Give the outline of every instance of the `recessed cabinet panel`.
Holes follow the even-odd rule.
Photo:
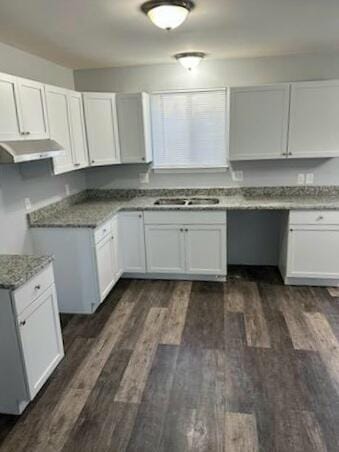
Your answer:
[[[20,94],[20,102],[22,117],[23,128],[27,139],[43,139],[49,137],[48,128],[44,88],[44,85],[33,81],[22,79],[18,79],[18,86]]]
[[[64,148],[65,153],[53,159],[54,165],[54,172],[57,174],[72,170],[74,168],[73,165],[72,144],[70,124],[70,119],[68,107],[68,91],[52,87],[47,87],[46,90],[47,108],[50,131],[51,138],[60,144]]]
[[[22,138],[20,127],[20,114],[18,102],[18,98],[16,79],[5,74],[0,74],[0,140],[6,141],[7,140],[17,140]]]
[[[147,266],[147,271],[151,273],[181,273],[185,272],[184,240],[184,228],[176,225],[150,225],[145,227]]]
[[[120,215],[120,229],[119,240],[120,240],[122,256],[124,272],[129,273],[145,273],[146,269],[145,260],[145,248],[144,229],[143,214],[140,212],[122,212]]]
[[[97,266],[98,272],[99,285],[101,300],[105,298],[113,286],[115,276],[113,259],[112,238],[111,234],[110,234],[96,245]]]
[[[206,275],[210,274],[215,275],[226,275],[226,230],[225,226],[214,226],[202,225],[200,226],[190,226],[185,229],[185,239],[186,257],[187,273],[194,274],[201,274]]]
[[[316,278],[339,279],[339,227],[333,226],[293,226],[289,232],[288,245],[287,270],[287,277],[306,278]]]
[[[339,82],[329,81],[330,82],[309,82],[292,84],[291,93],[289,140],[288,150],[292,157],[298,158],[303,157],[332,157],[339,156]]]
[[[80,93],[73,92],[69,92],[68,98],[72,137],[73,163],[75,168],[79,168],[88,166],[88,152],[87,148],[86,135],[83,110],[82,97]]]
[[[90,164],[93,166],[108,165],[115,164],[120,162],[120,155],[118,133],[117,116],[115,99],[115,94],[111,93],[85,93],[84,97],[85,117],[87,133],[89,152]]]
[[[289,85],[284,84],[265,86],[237,88],[230,89],[230,159],[234,161],[239,160],[280,159],[286,157],[287,149],[287,139],[289,104]]]
[[[31,398],[34,397],[63,356],[63,349],[56,298],[55,286],[53,284],[48,290],[25,311],[21,315],[18,320],[20,333],[21,344],[26,372],[27,380]]]
[[[145,93],[137,93],[133,94],[117,94],[117,105],[120,145],[121,159],[122,163],[144,163],[152,161],[151,150],[150,113],[150,108],[149,95]]]

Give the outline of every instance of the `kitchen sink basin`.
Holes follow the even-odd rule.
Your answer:
[[[179,198],[160,198],[154,202],[155,205],[164,206],[186,206],[203,205],[201,206],[210,205],[214,205],[219,204],[219,199],[217,198],[191,198],[187,199]]]
[[[187,204],[190,205],[214,205],[219,204],[219,199],[217,198],[193,198],[189,199]]]
[[[169,205],[186,205],[187,201],[186,199],[174,198],[160,198],[153,203],[156,205],[164,206]]]

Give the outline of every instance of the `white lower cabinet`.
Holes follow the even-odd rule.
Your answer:
[[[51,268],[43,271],[19,289],[13,292],[5,290],[0,290],[0,354],[1,368],[7,370],[0,372],[0,413],[21,414],[29,402],[33,399],[64,356],[56,293],[53,277],[53,272]],[[42,294],[38,289],[33,296],[31,287],[41,288]],[[47,281],[46,276],[53,278]],[[24,305],[20,300],[25,300]],[[47,283],[47,288],[43,289]]]
[[[283,243],[282,256],[283,256],[281,268],[286,284],[294,284],[339,285],[339,212],[307,212],[299,211],[290,213],[287,227],[284,232],[285,236]]]
[[[195,212],[167,212],[151,212],[145,214],[145,229],[147,268],[148,273],[197,275],[206,276],[220,276],[225,277],[227,272],[226,265],[226,214],[222,212],[215,212],[205,215]],[[199,221],[206,221],[206,224],[199,224]],[[171,224],[162,224],[167,221]]]
[[[145,255],[144,224],[142,212],[121,212],[119,216],[120,226],[120,230],[119,239],[121,247],[123,269],[125,273],[145,273],[146,270]]]
[[[147,271],[153,273],[180,273],[185,272],[185,257],[184,242],[183,227],[176,225],[146,225],[145,228],[146,248],[147,262]]]
[[[118,227],[118,217],[117,215],[94,230],[90,228],[32,228],[35,251],[42,254],[53,254],[55,258],[55,276],[59,297],[58,302],[60,312],[69,313],[90,314],[94,312],[105,298],[121,276],[122,270],[120,258]]]

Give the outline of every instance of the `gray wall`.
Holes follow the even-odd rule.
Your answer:
[[[50,161],[41,161],[15,165],[0,165],[0,253],[29,253],[33,251],[29,231],[27,227],[26,214],[24,199],[29,197],[34,209],[60,199],[66,195],[65,184],[68,184],[72,194],[85,188],[85,176],[83,172],[79,172],[67,175],[57,176],[52,176]],[[0,44],[0,71],[69,88],[74,86],[72,71],[6,45]]]
[[[339,78],[339,54],[325,54],[321,55],[296,55],[288,56],[226,60],[207,60],[202,63],[196,73],[189,73],[176,63],[165,65],[154,65],[135,67],[123,67],[103,69],[79,70],[74,73],[76,89],[83,91],[110,91],[133,92],[143,90],[151,92],[155,90],[189,88],[230,86],[304,80]],[[211,173],[167,174],[150,172],[150,185],[142,185],[139,181],[139,174],[148,170],[146,165],[126,165],[117,167],[91,169],[87,171],[87,180],[90,187],[152,187],[227,186],[240,184],[232,182],[230,171],[222,173]],[[318,160],[245,162],[234,165],[234,170],[244,170],[244,180],[240,185],[256,186],[265,185],[296,185],[298,173],[314,172],[315,184],[332,184],[339,185],[339,159]]]

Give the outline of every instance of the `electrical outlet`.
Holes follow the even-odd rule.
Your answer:
[[[25,198],[24,201],[26,210],[29,210],[27,211],[31,210],[32,206],[31,203],[30,198]]]
[[[314,182],[314,174],[312,173],[307,173],[306,176],[306,185],[312,185]]]
[[[240,171],[232,171],[232,180],[236,182],[240,182],[243,181],[243,171],[242,171],[238,170]]]
[[[146,173],[140,173],[139,176],[140,183],[145,184],[149,184],[149,174],[148,172]]]
[[[304,185],[305,183],[305,175],[303,173],[299,173],[297,179],[298,186],[299,185]]]
[[[70,194],[70,189],[69,184],[65,184],[65,191],[67,196],[71,195]]]

